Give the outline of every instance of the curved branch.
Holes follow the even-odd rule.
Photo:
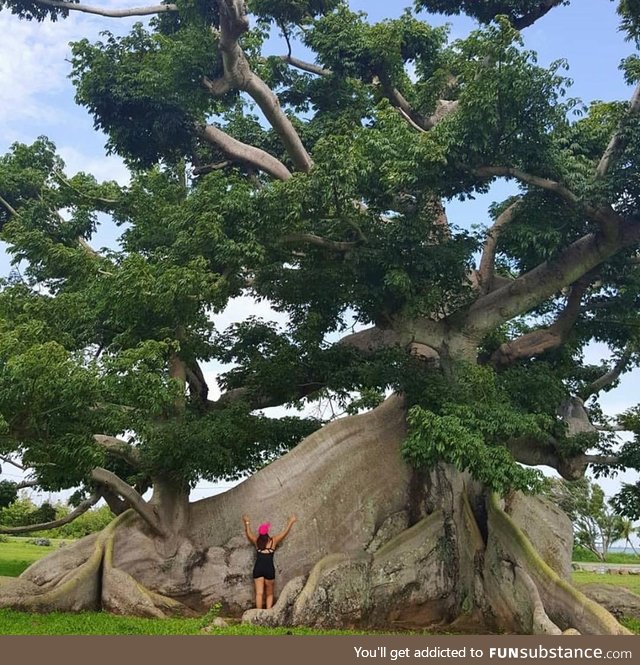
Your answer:
[[[98,483],[104,485],[127,501],[130,505],[145,521],[155,533],[162,536],[166,535],[164,530],[161,525],[160,521],[152,506],[147,503],[130,485],[111,472],[101,467],[96,467],[91,473],[92,478]]]
[[[221,150],[224,154],[233,159],[242,162],[247,163],[279,180],[287,181],[292,175],[285,165],[277,159],[262,149],[243,143],[213,125],[208,125],[203,127],[198,127],[196,131],[204,140]]]
[[[210,94],[217,97],[224,95],[231,90],[231,83],[224,77],[218,78],[213,80],[205,76],[203,79],[203,84]]]
[[[202,403],[206,403],[209,390],[207,383],[201,368],[197,361],[193,361],[189,363],[185,363],[185,370],[186,380],[189,387],[190,395],[195,398],[199,399]]]
[[[510,364],[518,360],[535,356],[560,346],[565,341],[577,319],[580,312],[581,302],[590,280],[586,278],[580,280],[573,285],[565,306],[552,325],[545,328],[533,331],[501,345],[493,354],[491,360],[494,365],[503,366]]]
[[[525,313],[560,291],[568,284],[572,284],[623,248],[637,243],[640,239],[640,225],[633,220],[616,222],[616,234],[590,233],[572,243],[552,260],[544,262],[501,288],[497,289],[475,301],[466,313],[465,329],[471,335],[481,335],[516,316]]]
[[[9,458],[9,457],[4,455],[0,455],[0,461],[10,464],[20,470],[24,471],[25,467]]]
[[[512,203],[500,214],[491,228],[488,232],[483,251],[478,271],[478,278],[480,289],[480,293],[485,294],[491,291],[493,287],[495,264],[494,266],[497,247],[497,240],[503,226],[511,222],[514,217],[518,207],[522,199],[518,199]]]
[[[27,480],[19,482],[18,482],[15,487],[16,490],[30,488],[38,486],[38,481],[34,480]]]
[[[614,455],[592,455],[583,453],[568,457],[560,451],[561,445],[554,437],[550,437],[545,441],[528,437],[519,437],[508,442],[506,446],[516,461],[529,466],[548,466],[557,470],[562,477],[567,480],[578,480],[583,477],[589,465],[616,466],[621,464],[620,456]],[[588,429],[582,422],[577,425],[583,432]],[[589,422],[589,427],[593,427]]]
[[[174,4],[163,4],[151,6],[117,9],[106,9],[99,7],[85,5],[73,2],[68,2],[60,0],[33,0],[34,3],[40,5],[68,11],[75,11],[107,17],[116,18],[151,15],[169,12],[178,12],[178,7]]]
[[[109,488],[103,485],[98,485],[100,495],[114,515],[118,516],[131,508],[129,504],[126,500],[122,499]]]
[[[110,454],[123,460],[135,468],[140,468],[141,464],[140,455],[138,450],[125,441],[112,436],[96,434],[93,437],[96,443]]]
[[[431,128],[429,120],[414,110],[404,96],[392,83],[388,76],[383,75],[374,78],[374,83],[379,82],[382,88],[383,93],[394,107],[398,109],[403,118],[413,127],[419,131],[424,132]]]
[[[625,348],[620,358],[611,370],[605,373],[580,391],[580,397],[585,400],[592,395],[609,386],[618,379],[627,366],[637,347],[633,344],[628,344]]]
[[[28,532],[48,530],[62,526],[74,520],[81,515],[86,512],[94,505],[98,502],[101,497],[99,493],[94,493],[87,499],[81,503],[70,513],[64,517],[50,522],[25,526],[11,527],[6,527],[0,526],[0,533],[6,534],[30,533]]]
[[[640,111],[640,83],[638,83],[635,88],[629,104],[628,114],[622,119],[617,129],[611,138],[596,169],[596,178],[600,179],[604,177],[620,152],[624,149],[625,141],[623,134],[623,130],[628,122],[629,116]]]
[[[353,348],[366,354],[371,354],[383,349],[397,347],[408,347],[414,340],[414,335],[410,333],[404,333],[391,329],[383,329],[375,326],[343,337],[337,343],[338,345]]]
[[[527,173],[518,168],[501,166],[483,166],[473,170],[473,174],[480,178],[507,177],[512,177],[526,184],[532,185],[555,193],[561,198],[572,205],[576,205],[580,202],[578,197],[567,188],[560,183],[550,179]]]
[[[241,89],[248,93],[258,105],[271,125],[279,136],[296,168],[303,172],[309,172],[313,166],[313,162],[302,142],[290,119],[282,110],[277,96],[263,80],[253,72]]]
[[[404,96],[390,81],[387,76],[374,77],[374,83],[379,82],[382,88],[383,94],[413,128],[421,132],[430,130],[445,117],[456,109],[459,101],[443,100],[438,100],[435,112],[430,116],[426,117],[414,110]],[[328,77],[333,75],[332,71],[314,63],[307,62],[289,55],[280,55],[280,59],[298,69],[324,77]]]
[[[237,40],[249,29],[246,3],[242,0],[218,0],[220,15],[220,39],[219,44],[224,66],[224,75],[220,81],[208,83],[225,92],[233,88],[247,92],[258,105],[268,121],[280,138],[291,160],[300,171],[309,172],[313,166],[313,162],[302,141],[289,118],[282,110],[277,96],[271,89],[252,69]]]
[[[333,75],[332,71],[316,64],[307,62],[289,55],[283,55],[278,57],[285,62],[303,71],[315,74],[319,76],[326,77]]]
[[[278,406],[307,397],[321,390],[325,387],[324,383],[317,381],[310,381],[310,382],[293,387],[290,393],[285,396],[279,395],[257,394],[247,387],[241,387],[232,389],[225,392],[215,401],[207,401],[207,408],[212,411],[223,409],[236,402],[246,402],[252,411],[270,408]]]
[[[567,203],[578,208],[591,220],[599,224],[605,233],[614,234],[621,217],[608,205],[601,208],[595,208],[582,202],[577,195],[568,188],[560,183],[551,179],[531,174],[514,167],[496,166],[484,166],[473,170],[472,173],[480,178],[511,177],[523,183],[544,189],[554,193]]]
[[[553,468],[566,480],[577,480],[583,477],[589,464],[586,454],[568,458],[563,457],[558,451],[558,442],[551,437],[545,442],[525,437],[510,440],[506,446],[516,461],[529,466],[547,466]]]
[[[373,327],[345,336],[336,343],[340,346],[353,348],[365,354],[371,354],[386,348],[402,347],[412,354],[426,361],[438,361],[440,356],[434,345],[434,339],[442,340],[442,327],[437,322],[422,322],[423,326],[418,326],[416,330],[393,330]],[[233,403],[240,401],[246,402],[252,410],[264,409],[278,406],[313,395],[327,386],[323,379],[311,377],[307,382],[292,386],[289,392],[276,395],[259,393],[246,386],[231,389],[225,392],[215,401],[208,401],[206,405],[209,410],[223,409]],[[431,323],[432,329],[428,328]]]
[[[396,321],[393,328],[386,328],[375,326],[350,334],[338,340],[337,345],[353,348],[365,354],[371,354],[383,349],[401,347],[414,354],[425,358],[438,359],[440,349],[446,336],[446,328],[442,321],[435,321],[424,318],[408,321],[409,325],[403,325],[402,322]]]

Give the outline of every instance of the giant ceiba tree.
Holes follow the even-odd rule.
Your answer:
[[[78,99],[133,171],[128,187],[98,182],[89,174],[69,174],[49,140],[15,146],[0,161],[0,218],[3,238],[23,268],[3,284],[0,296],[0,401],[2,454],[32,470],[33,482],[49,491],[78,486],[76,515],[103,497],[117,516],[107,529],[32,566],[19,579],[0,579],[0,605],[47,611],[97,607],[154,616],[200,610],[216,602],[237,614],[251,606],[251,551],[242,535],[240,515],[281,521],[295,511],[301,521],[277,556],[284,588],[274,610],[246,612],[249,621],[372,626],[397,622],[533,632],[625,633],[614,617],[569,585],[565,531],[572,531],[556,508],[532,496],[542,483],[538,465],[553,467],[567,479],[579,479],[590,465],[600,474],[639,465],[638,443],[615,444],[613,429],[639,429],[634,410],[608,423],[596,398],[638,361],[640,96],[583,107],[566,96],[562,62],[544,69],[524,47],[521,31],[564,2],[560,0],[420,0],[397,19],[371,24],[342,0],[199,0],[117,11],[52,0],[2,0],[2,7],[23,19],[58,20],[78,10],[107,16],[154,15],[146,27],[73,44],[72,73]],[[491,207],[493,223],[484,230],[461,229],[447,216],[446,201],[485,192],[497,178],[513,182],[513,195]],[[211,317],[241,293],[265,300],[288,317],[284,328],[250,317],[226,330],[215,330]],[[329,398],[348,414],[327,423],[304,417],[267,418],[263,408],[302,404]],[[481,26],[464,39],[450,43],[445,29],[430,27],[421,10],[472,14]],[[250,478],[226,494],[189,504],[189,490],[198,480],[236,477],[253,471]],[[114,222],[123,228],[117,247],[98,249],[91,243],[97,225]],[[218,379],[222,394],[212,400],[202,364],[213,359],[233,367]],[[585,365],[583,351],[594,339],[610,346],[610,364]],[[637,38],[638,3],[625,0],[618,7],[623,29]],[[631,516],[637,510],[639,487],[627,486],[618,501]],[[282,36],[282,55],[264,56],[265,41]],[[624,64],[630,84],[638,79],[639,61],[633,54]]]

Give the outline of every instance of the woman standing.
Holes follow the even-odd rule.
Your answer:
[[[255,600],[256,608],[263,609],[263,600],[266,593],[266,609],[270,609],[273,605],[275,576],[274,553],[277,547],[288,534],[297,519],[294,515],[291,516],[282,532],[274,536],[269,535],[270,523],[266,522],[259,525],[258,534],[254,535],[250,528],[250,522],[247,515],[243,515],[244,528],[247,539],[256,547],[256,558],[253,571],[253,576],[255,587]]]

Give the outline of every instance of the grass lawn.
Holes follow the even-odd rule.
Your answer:
[[[324,631],[302,628],[266,628],[244,624],[231,625],[224,628],[213,628],[204,634],[202,629],[212,621],[209,617],[183,619],[153,619],[117,616],[100,612],[64,613],[36,614],[0,609],[0,635],[194,635],[198,634],[207,635],[316,635],[325,634],[342,635],[367,634],[354,631]]]
[[[0,542],[0,576],[19,576],[29,565],[60,547],[60,542],[69,542],[60,540],[51,539],[51,546],[40,546],[27,543],[30,538],[10,537],[8,542]]]
[[[164,620],[123,617],[97,612],[36,614],[0,609],[0,634],[5,635],[114,635],[187,635],[197,634],[202,630],[201,619],[170,619]]]
[[[595,583],[600,584],[605,584],[623,587],[639,595],[640,595],[640,575],[600,574],[596,572],[586,571],[573,571],[572,578],[574,583],[578,588],[582,585]]]

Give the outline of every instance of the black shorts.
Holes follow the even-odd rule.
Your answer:
[[[256,564],[253,568],[253,580],[257,579],[259,577],[264,577],[265,580],[275,580],[276,576],[276,570],[273,561],[256,561]]]
[[[264,578],[268,580],[275,580],[275,569],[272,557],[258,557],[253,568],[253,578]]]

